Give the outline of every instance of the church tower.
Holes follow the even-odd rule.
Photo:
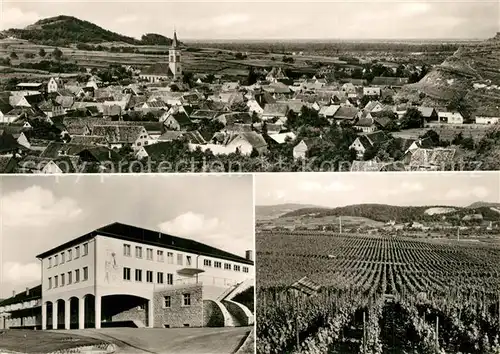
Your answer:
[[[182,75],[181,52],[181,51],[179,47],[176,31],[174,29],[174,34],[172,44],[170,49],[169,50],[169,67],[174,79],[179,79]]]

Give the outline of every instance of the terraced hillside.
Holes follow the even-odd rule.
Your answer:
[[[451,104],[460,105],[467,105],[470,112],[473,113],[479,108],[497,109],[500,104],[500,32],[494,37],[481,43],[468,44],[459,48],[452,56],[448,58],[440,65],[435,67],[423,78],[418,83],[406,85],[397,96],[397,100],[407,99],[411,101],[421,102],[426,105],[438,105],[447,106]],[[426,95],[422,100],[422,93]]]

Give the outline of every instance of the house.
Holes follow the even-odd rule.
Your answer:
[[[340,106],[341,105],[328,105],[320,108],[319,113],[318,113],[320,117],[323,117],[331,121],[332,120],[333,120],[335,113],[339,110]]]
[[[438,121],[440,122],[444,122],[450,124],[463,124],[464,119],[461,113],[457,112],[438,111]]]
[[[94,146],[94,145],[99,146],[108,146],[108,142],[104,136],[86,135],[72,135],[71,138],[71,143],[79,145]]]
[[[108,171],[113,172],[115,163],[120,161],[122,158],[117,152],[113,150],[103,146],[89,146],[82,149],[77,155],[82,163],[85,170],[81,173],[90,172],[104,172]],[[97,166],[97,171],[91,169]]]
[[[474,113],[475,119],[476,124],[495,124],[499,122],[500,120],[500,110],[497,106],[496,108],[492,107],[483,107],[475,111]]]
[[[404,151],[405,154],[410,153],[419,149],[431,149],[435,146],[430,138],[426,138],[422,139],[420,138],[415,140],[414,140],[408,145]]]
[[[376,129],[375,121],[374,119],[370,117],[365,117],[367,118],[361,118],[355,123],[354,128],[360,130],[365,133],[370,133],[375,131]]]
[[[17,167],[17,162],[14,156],[10,155],[0,155],[0,174],[6,174],[13,173]]]
[[[271,103],[273,104],[268,104],[264,107],[264,111],[262,114],[262,120],[272,120],[282,118],[286,118],[288,113],[289,109],[287,104],[279,103]]]
[[[356,93],[356,87],[350,82],[346,83],[344,83],[341,88],[343,92],[347,94],[350,93]]]
[[[420,112],[424,121],[428,122],[437,121],[439,120],[439,117],[437,112],[436,109],[435,109],[431,107],[419,106],[418,109]]]
[[[273,83],[279,82],[279,81],[288,79],[288,78],[283,71],[281,67],[273,67],[266,76],[266,81]]]
[[[64,108],[54,99],[50,99],[41,103],[38,107],[45,115],[49,118],[60,116],[66,114],[66,112]]]
[[[222,84],[221,91],[223,92],[234,91],[239,89],[240,88],[240,84],[237,80],[236,82],[226,82]]]
[[[381,88],[379,87],[363,87],[363,95],[366,96],[381,96]]]
[[[214,119],[219,115],[222,113],[218,111],[207,110],[203,110],[199,110],[193,111],[190,116],[190,118],[193,122],[198,123],[202,122],[203,121],[209,121]]]
[[[362,160],[364,154],[367,150],[384,142],[388,140],[388,136],[382,131],[375,132],[358,136],[355,141],[351,144],[349,148],[355,150],[357,154],[357,158]]]
[[[47,93],[51,93],[58,92],[59,88],[59,84],[62,83],[58,78],[51,77],[48,82],[47,85]]]
[[[306,159],[308,153],[312,147],[320,143],[321,142],[321,138],[306,138],[301,140],[298,144],[294,146],[293,151],[293,155],[294,159]]]
[[[287,133],[269,134],[269,138],[276,143],[280,145],[285,143],[289,141],[294,141],[296,137],[296,135],[292,132],[285,132]]]
[[[380,102],[376,101],[369,101],[363,109],[364,111],[372,113],[377,112],[384,110],[384,107]]]
[[[16,134],[13,134],[5,130],[0,130],[0,155],[16,155],[30,149],[23,145],[18,142],[19,136],[16,137]],[[25,138],[24,134],[22,135]]]
[[[162,141],[155,144],[143,146],[136,151],[135,155],[137,159],[141,159],[148,158],[154,161],[160,161],[165,153],[173,147],[171,141]],[[178,139],[173,139],[176,140]]]
[[[18,118],[14,115],[9,116],[8,113],[12,111],[14,108],[10,105],[11,104],[7,101],[0,100],[0,123],[10,123],[14,121],[14,120]]]
[[[186,111],[180,111],[180,110],[176,112],[169,115],[163,123],[168,130],[177,130],[175,131],[187,130],[191,128],[193,124],[193,123],[189,117],[185,112]]]
[[[137,149],[144,145],[148,145],[150,140],[149,134],[143,126],[133,125],[113,125],[95,125],[92,130],[92,134],[105,137],[109,143],[111,148],[116,149],[122,148],[123,146],[128,145],[132,147],[132,149]]]
[[[56,158],[46,158],[32,155],[28,155],[18,162],[18,166],[15,172],[22,173],[49,174],[76,173],[75,167],[77,158],[72,159],[68,156],[63,156]]]
[[[346,106],[341,106],[335,113],[333,117],[333,119],[339,123],[339,122],[344,121],[352,123],[355,121],[358,115],[358,109],[354,107]]]
[[[226,144],[226,148],[237,150],[243,155],[247,155],[251,154],[254,149],[260,154],[263,154],[267,152],[267,143],[261,134],[251,131],[253,132],[244,132],[238,133],[231,137]]]
[[[0,134],[8,134],[13,136],[16,140],[18,144],[27,149],[31,149],[31,145],[27,136],[27,135],[24,133],[29,131],[31,127],[27,127],[23,124],[24,125],[20,125],[8,124],[10,125],[0,126]]]
[[[255,99],[249,99],[246,103],[247,106],[250,113],[254,113],[254,112],[259,115],[260,115],[265,111]]]
[[[420,148],[410,151],[404,156],[403,160],[410,171],[433,171],[444,170],[454,162],[456,157],[458,156],[457,149],[453,148],[435,148],[433,149]]]

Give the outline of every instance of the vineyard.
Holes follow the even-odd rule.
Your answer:
[[[294,232],[260,232],[256,234],[257,268],[257,353],[424,353],[500,353],[500,248],[478,242],[419,240],[401,237],[327,234],[328,233]],[[290,285],[304,277],[321,287],[313,295],[289,290]]]

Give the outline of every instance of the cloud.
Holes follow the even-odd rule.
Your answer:
[[[12,284],[15,287],[31,282],[40,281],[41,277],[41,271],[40,264],[35,262],[26,264],[15,262],[4,262],[2,272],[4,282]]]
[[[0,25],[0,29],[5,30],[3,29],[17,28],[24,27],[33,23],[40,19],[40,16],[35,12],[29,11],[25,12],[19,8],[15,7],[10,8],[6,8],[2,9]]]
[[[29,188],[11,193],[4,196],[0,199],[0,203],[2,208],[2,217],[4,226],[44,226],[56,222],[67,222],[81,215],[82,210],[74,200],[69,198],[56,198],[50,190],[44,189],[38,186],[31,186]]]
[[[433,8],[430,4],[421,2],[406,2],[408,3],[403,3],[399,4],[396,8],[396,12],[402,16],[407,16],[409,17],[416,16],[424,14],[428,12]]]
[[[448,191],[445,196],[446,198],[452,200],[469,198],[471,197],[477,199],[482,199],[486,198],[489,194],[489,193],[488,189],[482,186],[477,186],[470,189],[457,189],[455,188]]]
[[[230,235],[230,231],[228,226],[217,218],[210,218],[198,213],[188,212],[178,216],[172,220],[167,221],[159,224],[159,228],[163,232],[177,236],[189,238],[221,249],[235,253],[240,252],[240,245],[239,240],[233,239]]]

